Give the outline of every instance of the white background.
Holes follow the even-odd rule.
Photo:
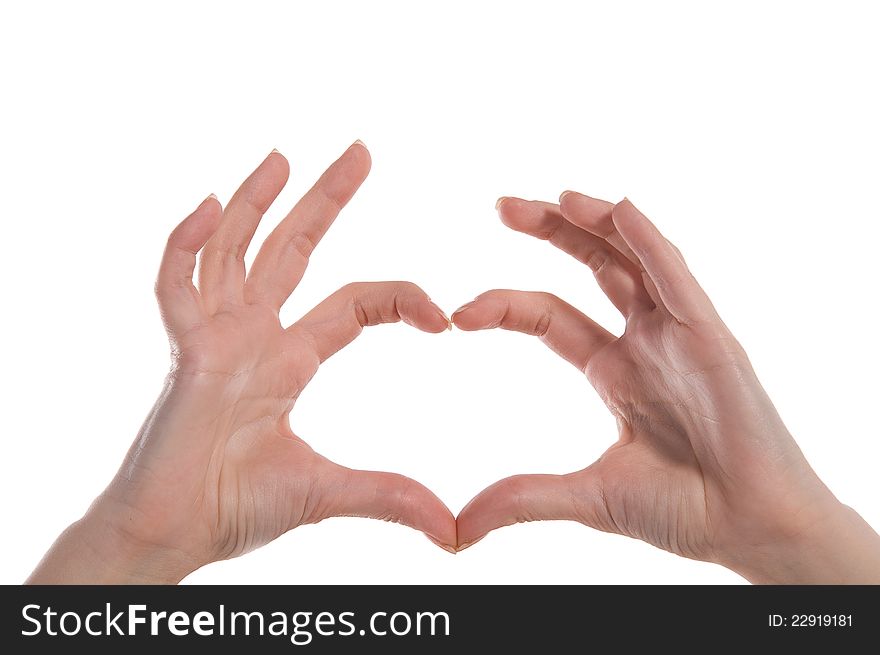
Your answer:
[[[329,162],[357,137],[371,148],[374,172],[317,250],[309,272],[282,315],[290,322],[344,282],[411,278],[449,312],[485,289],[503,287],[553,291],[615,331],[623,324],[583,266],[547,245],[503,228],[492,207],[500,194],[554,200],[567,187],[612,200],[628,195],[676,242],[751,357],[765,385],[812,464],[838,496],[880,527],[877,410],[877,186],[880,173],[877,79],[880,43],[870,3],[738,2],[720,10],[715,3],[448,2],[438,3],[130,3],[4,3],[0,19],[0,184],[2,189],[3,391],[0,492],[3,520],[0,583],[21,582],[57,534],[82,513],[111,477],[161,386],[168,362],[166,342],[151,293],[166,233],[210,191],[226,202],[241,179],[275,146],[291,159],[292,180],[258,232],[257,244]],[[292,427],[321,452],[347,465],[400,471],[426,483],[457,513],[472,495],[499,477],[519,472],[566,472],[590,464],[616,437],[614,422],[580,374],[532,338],[503,332],[424,334],[399,325],[371,329],[323,367],[293,412]],[[294,531],[257,552],[195,572],[188,582],[359,582],[738,583],[739,577],[714,565],[687,561],[635,541],[562,522],[507,527],[454,557],[407,528],[367,520],[335,519]]]

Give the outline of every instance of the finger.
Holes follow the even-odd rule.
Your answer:
[[[222,215],[222,209],[215,196],[211,193],[197,208],[173,230],[166,245],[155,288],[163,320],[168,330],[173,333],[182,332],[203,320],[204,312],[201,298],[193,283],[193,276],[196,263],[196,255],[217,229]]]
[[[355,339],[366,326],[402,321],[425,332],[438,333],[450,328],[450,320],[429,298],[421,288],[411,282],[364,282],[348,284],[324,300],[289,329],[307,336],[314,345],[321,362],[325,360]]]
[[[245,278],[245,253],[263,215],[286,184],[289,174],[289,163],[279,152],[273,151],[242,184],[228,203],[219,228],[206,245],[200,261],[199,273],[200,289],[208,310],[212,312],[225,302],[241,302],[243,298],[243,286]]]
[[[635,265],[640,268],[640,263],[626,242],[618,233],[612,219],[613,203],[598,199],[573,191],[564,191],[559,197],[559,205],[562,215],[573,224],[605,240],[613,246]]]
[[[477,299],[461,307],[452,314],[452,322],[461,329],[469,331],[493,328],[500,328],[537,336],[554,351],[583,371],[592,356],[602,348],[615,340],[614,336],[571,305],[548,293],[505,290],[493,290],[480,295]]]
[[[562,214],[558,205],[544,202],[522,200],[518,198],[506,197],[499,200],[496,207],[504,224],[513,229],[549,242],[591,268],[599,285],[614,305],[626,316],[641,308],[651,309],[654,305],[644,288],[639,269],[607,241],[568,221]]]
[[[349,469],[332,463],[319,480],[321,500],[321,515],[318,519],[336,516],[353,516],[383,520],[402,524],[423,532],[436,544],[453,553],[457,544],[455,517],[440,499],[423,485],[405,476],[392,473]]]
[[[278,309],[290,295],[303,276],[312,252],[344,206],[348,203],[368,175],[371,164],[370,155],[363,143],[357,141],[345,151],[339,159],[332,164],[268,237],[256,257],[247,281],[246,296],[250,302],[264,302]]]
[[[646,272],[652,281],[664,306],[679,322],[687,324],[713,319],[717,316],[710,300],[691,273],[679,252],[629,200],[625,199],[616,205],[613,211],[613,218],[616,228],[640,260]]]
[[[469,502],[457,517],[458,541],[458,551],[463,550],[483,538],[487,533],[498,528],[518,523],[542,520],[572,520],[598,527],[592,508],[602,499],[597,476],[589,474],[588,469],[577,474],[559,475],[535,474],[514,476],[498,481],[481,492]]]
[[[619,233],[612,219],[613,203],[591,197],[574,191],[564,191],[560,196],[560,209],[567,220],[604,239],[625,256],[640,272],[641,283],[654,305],[660,304],[659,295],[650,277],[645,275],[642,263],[625,240]]]

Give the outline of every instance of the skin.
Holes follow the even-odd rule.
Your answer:
[[[335,162],[266,239],[248,273],[243,258],[259,221],[288,180],[289,166],[282,154],[273,151],[241,186],[225,208],[211,195],[171,233],[155,289],[171,345],[173,363],[162,391],[115,478],[86,514],[57,540],[28,581],[32,583],[90,583],[111,582],[174,583],[206,563],[236,557],[269,542],[293,528],[334,516],[360,516],[398,522],[420,530],[444,549],[456,549],[456,520],[443,503],[421,484],[398,474],[352,470],[326,459],[291,431],[288,416],[301,392],[323,361],[357,337],[365,326],[402,321],[426,332],[439,333],[449,328],[449,320],[418,286],[407,282],[362,283],[345,286],[286,329],[279,321],[279,309],[303,276],[312,250],[367,176],[371,159],[364,145],[357,141]],[[192,283],[199,252],[198,289]]]
[[[364,145],[357,141],[332,165],[267,238],[248,272],[243,258],[261,218],[287,182],[289,165],[274,151],[241,186],[224,210],[211,195],[171,233],[155,288],[172,349],[172,365],[163,390],[114,479],[85,515],[60,536],[28,580],[32,583],[174,583],[206,563],[239,556],[300,525],[335,516],[361,516],[399,522],[424,532],[435,544],[453,553],[468,547],[496,528],[524,521],[562,519],[641,539],[682,556],[723,564],[754,582],[827,583],[880,582],[880,537],[854,511],[839,503],[810,468],[758,381],[742,348],[726,328],[679,253],[627,199],[616,205],[571,192],[564,193],[558,205],[503,197],[496,207],[509,227],[550,242],[589,266],[605,293],[626,318],[625,334],[617,338],[577,310],[551,294],[501,290],[489,291],[453,313],[452,322],[464,331],[500,327],[535,335],[584,372],[619,422],[619,438],[596,463],[568,475],[521,475],[499,481],[475,497],[455,519],[442,502],[421,484],[397,474],[352,470],[323,458],[290,429],[288,414],[320,363],[356,338],[364,326],[401,321],[427,332],[443,332],[451,323],[421,289],[408,282],[358,283],[340,289],[289,328],[279,323],[280,308],[301,280],[314,247],[366,177],[371,163]],[[198,285],[192,283],[198,256]]]
[[[513,229],[547,241],[591,267],[599,285],[626,319],[625,333],[617,338],[569,304],[550,294],[503,290],[488,291],[452,314],[453,323],[462,330],[501,328],[534,335],[584,373],[618,421],[618,439],[593,465],[567,475],[519,475],[499,481],[476,496],[457,517],[459,550],[468,547],[496,528],[520,522],[549,519],[573,520],[603,531],[631,536],[684,557],[720,563],[754,582],[793,583],[880,583],[880,537],[857,513],[839,502],[812,470],[762,388],[743,349],[724,324],[675,247],[627,199],[616,205],[573,192],[564,192],[557,204],[502,197],[497,205],[502,221]]]

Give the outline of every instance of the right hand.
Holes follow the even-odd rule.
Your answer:
[[[279,310],[304,274],[312,250],[369,173],[370,156],[363,144],[355,143],[342,154],[267,238],[247,274],[243,258],[259,222],[288,179],[287,159],[275,151],[244,182],[224,210],[216,198],[208,197],[170,236],[156,286],[159,304],[172,347],[172,367],[161,393],[116,476],[85,517],[60,538],[32,576],[30,582],[175,582],[207,562],[239,556],[298,526],[334,516],[362,516],[403,523],[425,533],[435,543],[452,552],[457,544],[454,517],[440,500],[424,486],[399,474],[349,469],[322,457],[290,429],[288,414],[321,363],[355,339],[365,326],[403,321],[425,332],[440,333],[450,325],[447,318],[419,287],[407,282],[360,283],[344,286],[288,328],[279,322]],[[198,289],[192,284],[197,252],[200,262]]]
[[[857,514],[839,503],[810,467],[761,386],[741,346],[726,327],[676,249],[627,199],[616,205],[567,191],[558,205],[503,197],[497,208],[507,226],[551,243],[591,267],[601,288],[626,319],[625,333],[617,338],[570,305],[549,294],[499,290],[487,292],[453,313],[452,322],[464,331],[499,327],[535,335],[584,373],[618,421],[619,438],[594,465],[567,475],[519,475],[499,481],[475,497],[458,516],[459,549],[469,546],[495,528],[519,522],[546,519],[569,519],[601,530],[631,536],[685,557],[721,563],[754,581],[797,582],[864,582],[880,579],[880,538]]]

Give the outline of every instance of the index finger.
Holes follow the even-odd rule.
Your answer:
[[[354,282],[343,287],[323,301],[291,327],[289,331],[305,335],[311,340],[321,363],[360,336],[364,327],[401,321],[428,333],[440,333],[450,327],[450,321],[438,306],[434,304],[423,290],[412,282]]]
[[[268,237],[257,254],[246,282],[245,295],[248,300],[266,303],[277,309],[285,302],[304,275],[312,252],[345,205],[349,202],[370,171],[371,159],[368,151],[362,142],[356,141],[325,171],[314,185],[300,200]]]

